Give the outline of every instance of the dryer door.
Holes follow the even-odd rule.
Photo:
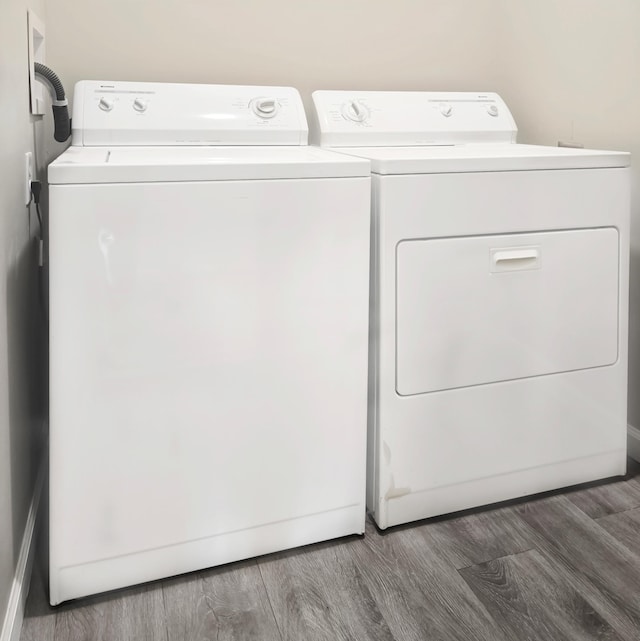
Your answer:
[[[402,241],[397,247],[397,273],[396,330],[397,358],[396,389],[399,395],[411,395],[615,364],[618,357],[618,231],[612,227],[527,234],[499,235]]]

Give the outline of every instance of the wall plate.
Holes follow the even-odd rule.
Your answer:
[[[34,69],[34,62],[45,64],[45,31],[44,24],[35,13],[30,10],[28,12],[28,54],[31,113],[35,115],[41,115],[45,113],[45,88],[41,82],[35,80]]]

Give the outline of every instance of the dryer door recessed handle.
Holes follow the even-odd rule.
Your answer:
[[[538,269],[540,268],[540,249],[538,245],[534,247],[491,249],[491,263],[490,272],[496,272]]]

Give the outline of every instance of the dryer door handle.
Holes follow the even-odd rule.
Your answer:
[[[540,268],[540,246],[535,246],[531,247],[505,248],[490,249],[491,261],[490,272],[496,272],[526,270],[536,269]]]

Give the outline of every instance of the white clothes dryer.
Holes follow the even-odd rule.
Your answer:
[[[314,139],[318,144],[371,160],[373,192],[369,426],[367,504],[380,528],[623,473],[626,468],[626,418],[630,183],[628,153],[546,147],[516,144],[516,125],[507,107],[497,94],[461,93],[315,91]]]
[[[300,95],[290,88],[81,81],[74,91],[72,146],[50,165],[50,587],[51,603],[363,531],[365,506],[370,188],[369,162],[307,146],[307,126]]]

